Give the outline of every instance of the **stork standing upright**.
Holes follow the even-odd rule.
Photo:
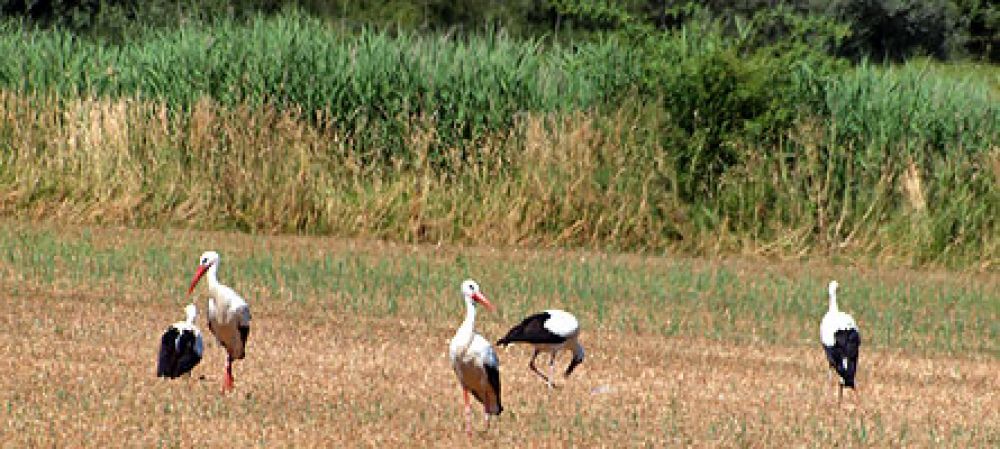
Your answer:
[[[534,347],[534,353],[529,363],[529,367],[546,382],[549,388],[553,388],[554,366],[556,356],[558,352],[564,349],[572,350],[573,357],[564,374],[567,378],[584,359],[584,349],[578,340],[579,330],[578,320],[570,313],[556,309],[550,309],[527,317],[518,324],[509,330],[506,336],[497,341],[497,346],[506,346],[512,343],[522,342],[530,344]],[[547,352],[551,355],[549,365],[549,377],[546,376],[536,368],[535,361],[540,352]]]
[[[830,366],[840,377],[838,393],[838,403],[842,398],[844,387],[855,389],[855,377],[861,341],[857,326],[851,315],[840,311],[837,304],[837,291],[839,286],[838,281],[834,280],[829,283],[828,289],[829,299],[829,307],[820,324],[820,338]]]
[[[466,305],[466,317],[450,343],[449,359],[463,390],[465,404],[466,426],[467,434],[472,435],[472,415],[470,393],[484,406],[484,418],[486,429],[490,424],[490,415],[498,415],[502,412],[499,361],[496,353],[488,341],[474,330],[475,320],[475,303],[481,304],[492,311],[493,306],[481,292],[477,283],[472,280],[466,280],[461,285],[462,294]]]
[[[225,376],[223,381],[222,392],[231,391],[234,387],[234,379],[232,373],[232,364],[234,360],[244,359],[247,340],[249,335],[251,315],[249,307],[245,300],[228,286],[222,284],[218,281],[217,274],[220,258],[219,254],[213,251],[206,251],[201,256],[199,265],[189,287],[188,296],[192,293],[202,277],[207,273],[209,293],[208,308],[208,322],[209,328],[218,341],[227,350],[227,358],[225,366]]]
[[[196,306],[192,303],[185,306],[186,320],[171,324],[162,335],[157,367],[157,377],[175,378],[187,374],[201,361],[203,354],[203,340],[201,332],[194,323],[198,312]]]

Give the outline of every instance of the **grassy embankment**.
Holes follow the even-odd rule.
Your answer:
[[[808,59],[790,65],[703,30],[682,30],[659,39],[653,52],[665,63],[633,64],[646,48],[609,39],[572,48],[543,46],[500,36],[459,38],[370,33],[348,35],[304,19],[285,18],[166,32],[120,47],[102,47],[55,32],[26,32],[13,26],[0,31],[0,50],[12,60],[0,70],[0,209],[5,215],[76,223],[187,227],[370,237],[407,242],[447,242],[715,254],[751,253],[788,257],[816,254],[910,266],[930,264],[991,270],[1000,256],[1000,106],[995,67],[971,66],[972,74],[919,62],[896,68],[809,66]]]

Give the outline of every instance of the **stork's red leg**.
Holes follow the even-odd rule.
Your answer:
[[[232,357],[227,357],[224,380],[222,388],[223,393],[230,391],[234,389],[234,379],[232,373]]]
[[[470,397],[468,389],[463,388],[463,392],[465,405],[466,428],[468,436],[471,438],[472,434],[472,411]]]

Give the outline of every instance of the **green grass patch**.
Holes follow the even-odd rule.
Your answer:
[[[498,322],[513,322],[531,312],[550,307],[569,309],[581,317],[586,328],[695,337],[758,344],[815,345],[818,337],[818,323],[826,309],[826,282],[835,277],[844,286],[840,301],[842,309],[852,313],[860,325],[865,346],[911,352],[1000,356],[1000,297],[996,278],[910,271],[871,272],[824,265],[763,264],[737,260],[715,262],[663,257],[623,256],[578,252],[498,252],[482,249],[440,248],[336,241],[327,239],[260,238],[217,234],[206,236],[179,231],[56,230],[52,228],[11,225],[0,230],[0,261],[5,285],[13,286],[23,282],[61,290],[100,289],[110,296],[136,294],[139,301],[181,301],[198,256],[214,240],[211,249],[221,251],[220,280],[241,292],[253,303],[276,302],[286,307],[374,317],[406,317],[435,322],[450,322],[461,316],[458,284],[464,278],[476,278],[499,308]]]

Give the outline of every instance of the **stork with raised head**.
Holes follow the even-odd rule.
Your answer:
[[[578,339],[580,329],[578,320],[570,313],[556,309],[550,309],[529,316],[508,331],[507,335],[496,342],[498,346],[506,346],[512,343],[526,342],[534,347],[534,353],[529,363],[529,367],[546,382],[549,388],[553,388],[554,366],[556,356],[559,351],[567,349],[572,351],[573,357],[564,374],[567,378],[584,359],[584,350]],[[535,367],[535,360],[542,351],[550,354],[549,371],[549,376],[546,376]]]
[[[234,379],[232,373],[232,364],[234,360],[244,359],[247,340],[249,335],[251,315],[249,307],[245,300],[228,286],[222,284],[218,281],[217,274],[220,258],[219,254],[213,251],[207,251],[201,255],[198,268],[191,282],[188,293],[189,297],[202,277],[207,273],[209,293],[208,308],[208,322],[209,328],[218,341],[227,350],[227,357],[222,392],[231,391],[234,387]]]
[[[203,354],[203,340],[201,332],[195,324],[197,313],[197,307],[192,303],[185,306],[186,320],[171,324],[162,335],[157,366],[157,377],[175,378],[187,374],[201,361]]]
[[[477,302],[492,311],[493,306],[481,292],[477,283],[472,280],[467,280],[460,284],[466,307],[466,317],[451,341],[449,351],[449,358],[463,391],[465,404],[466,426],[467,434],[472,435],[472,410],[469,396],[470,392],[484,407],[484,418],[486,429],[490,424],[490,415],[499,415],[502,411],[499,360],[491,344],[474,330],[476,307]]]
[[[857,326],[851,315],[840,311],[837,304],[837,291],[839,286],[838,281],[834,280],[829,283],[828,289],[829,297],[829,309],[823,318],[820,325],[820,338],[830,366],[840,377],[838,393],[838,401],[842,400],[843,388],[855,389],[855,378],[861,341]]]

